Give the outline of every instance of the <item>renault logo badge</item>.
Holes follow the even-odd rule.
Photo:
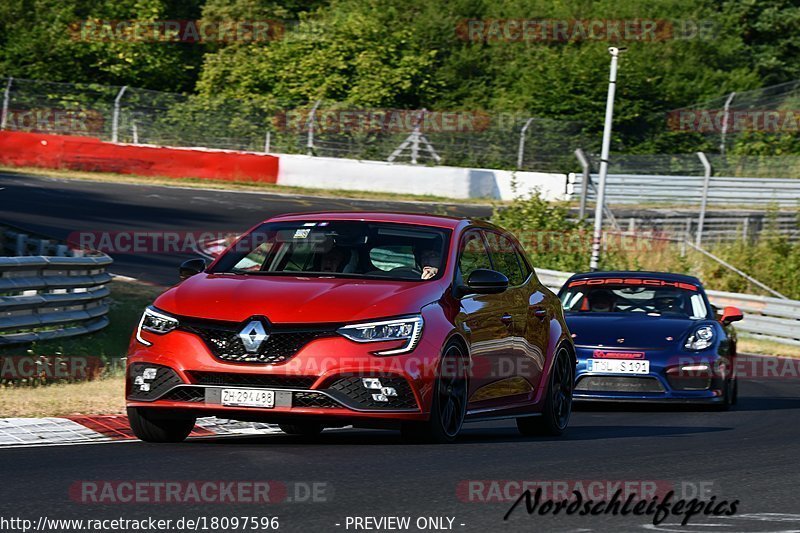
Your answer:
[[[270,335],[266,332],[262,322],[255,320],[251,320],[241,331],[238,335],[242,342],[246,351],[250,353],[257,353],[262,343],[268,339]]]

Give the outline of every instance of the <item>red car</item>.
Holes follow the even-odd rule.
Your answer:
[[[401,429],[403,435],[414,440],[449,442],[457,437],[464,422],[514,417],[522,434],[562,434],[570,416],[576,355],[558,298],[539,282],[519,243],[508,232],[485,222],[427,215],[334,212],[277,216],[248,231],[206,268],[203,258],[186,261],[180,268],[181,282],[158,297],[145,311],[130,344],[126,385],[127,410],[132,430],[142,440],[160,442],[181,441],[190,433],[198,415],[277,423],[288,434],[315,435],[327,427],[357,426]]]

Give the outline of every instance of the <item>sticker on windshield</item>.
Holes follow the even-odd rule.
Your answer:
[[[294,234],[294,239],[306,239],[312,230],[310,228],[306,228],[304,229],[297,229]]]

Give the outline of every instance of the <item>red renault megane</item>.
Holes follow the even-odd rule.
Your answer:
[[[519,243],[507,232],[486,222],[424,215],[338,212],[279,216],[256,226],[236,241],[207,268],[203,259],[188,260],[180,269],[181,282],[163,293],[144,313],[130,343],[126,386],[127,410],[132,430],[142,440],[161,442],[184,440],[200,415],[278,423],[285,433],[315,435],[327,427],[345,426],[399,428],[409,439],[448,443],[457,437],[464,422],[514,417],[522,434],[562,434],[571,414],[575,353],[558,298],[539,282]]]

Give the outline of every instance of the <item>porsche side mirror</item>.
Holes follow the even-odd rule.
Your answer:
[[[726,306],[723,310],[720,320],[721,324],[729,324],[733,322],[739,321],[743,319],[743,315],[742,311],[738,308],[733,306]]]
[[[184,280],[188,278],[204,271],[206,267],[205,259],[200,258],[195,258],[184,261],[179,268],[179,276],[180,280]]]

